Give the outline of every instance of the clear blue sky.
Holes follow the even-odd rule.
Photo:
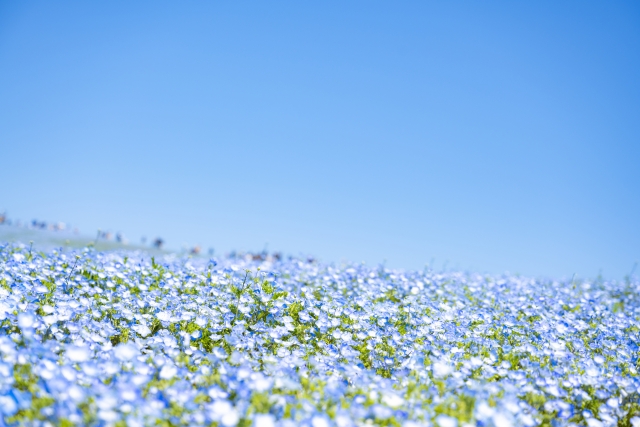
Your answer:
[[[232,250],[281,250],[290,254],[311,253],[326,261],[349,260],[407,268],[442,267],[548,276],[623,277],[640,257],[640,7],[637,2],[483,2],[240,2],[50,2],[6,1],[0,4],[0,205],[12,218],[68,221],[92,236],[97,228],[123,232],[132,240],[162,236],[172,248],[198,243],[222,253]]]

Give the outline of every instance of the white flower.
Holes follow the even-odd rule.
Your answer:
[[[510,427],[514,424],[513,423],[510,416],[508,416],[505,414],[498,412],[493,417],[493,422],[495,427]]]
[[[438,378],[440,378],[445,377],[453,372],[453,368],[449,363],[442,361],[438,361],[433,364],[433,375]]]
[[[139,324],[132,327],[133,330],[140,335],[140,336],[145,337],[151,334],[151,330],[147,325],[143,324]]]
[[[35,321],[35,318],[33,314],[29,313],[22,313],[18,314],[18,326],[22,329],[30,328],[34,325]]]
[[[63,366],[60,370],[60,371],[64,377],[66,379],[71,382],[76,380],[77,375],[77,371],[69,366]]]
[[[275,427],[275,420],[273,416],[269,414],[256,414],[254,418],[253,426],[256,427]]]
[[[7,416],[12,416],[18,410],[18,406],[15,400],[10,396],[3,395],[5,396],[0,396],[0,413],[1,413]]]
[[[113,422],[117,420],[118,420],[119,416],[118,416],[117,412],[116,412],[112,410],[99,410],[98,413],[98,418],[106,422]]]
[[[238,423],[239,419],[239,417],[236,411],[232,410],[224,414],[220,420],[220,421],[223,426],[228,427],[234,426]]]
[[[586,371],[587,375],[593,377],[597,377],[600,375],[600,371],[595,367],[591,366],[586,369]]]
[[[600,420],[593,418],[587,418],[586,421],[588,427],[603,427],[604,425]]]
[[[72,384],[67,391],[69,397],[74,401],[79,402],[77,401],[82,401],[85,397],[85,393],[81,387],[75,384]]]
[[[44,322],[47,326],[50,326],[58,321],[58,317],[54,314],[51,315],[42,317],[42,318]]]
[[[88,361],[91,355],[90,350],[86,347],[82,347],[74,345],[71,345],[67,347],[65,354],[66,358],[73,362],[83,362]]]
[[[618,399],[616,398],[611,398],[607,400],[607,406],[612,407],[610,408],[616,409],[618,408],[620,403]]]
[[[157,314],[157,318],[162,321],[170,321],[171,317],[172,317],[170,312],[166,311],[162,311]]]
[[[290,351],[288,349],[284,348],[281,348],[277,350],[277,355],[282,358],[290,355]]]
[[[171,364],[165,364],[162,368],[158,376],[162,379],[170,379],[174,377],[177,373],[177,368],[175,365]]]
[[[236,411],[233,407],[228,401],[224,400],[216,400],[209,408],[209,414],[211,418],[215,421],[219,421],[222,425],[227,426],[231,426],[235,425],[239,421],[239,417]]]
[[[123,361],[127,361],[132,359],[139,354],[139,350],[135,345],[130,343],[120,344],[114,348],[114,354],[117,359]]]
[[[395,409],[399,407],[404,404],[404,399],[403,399],[395,393],[387,391],[382,396],[382,402],[388,406]]]
[[[330,427],[330,425],[328,421],[325,417],[316,415],[311,419],[311,423],[312,427]]]
[[[229,394],[217,387],[213,387],[208,390],[208,395],[213,399],[222,399],[226,398]]]
[[[99,409],[104,410],[109,410],[115,407],[118,403],[117,399],[111,394],[106,394],[102,396],[96,401],[96,403]]]
[[[273,381],[269,378],[268,378],[263,375],[258,374],[255,379],[251,382],[251,387],[252,389],[257,391],[258,392],[262,392],[266,391],[271,388],[272,383]]]
[[[458,423],[457,419],[454,418],[443,414],[441,414],[434,419],[439,427],[457,427]]]

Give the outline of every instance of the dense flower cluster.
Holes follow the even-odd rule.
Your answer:
[[[22,246],[0,245],[0,425],[129,425],[309,426],[313,427],[370,425],[463,427],[466,423],[500,427],[545,425],[640,425],[638,353],[640,283],[636,281],[544,281],[514,276],[494,277],[462,273],[408,272],[354,265],[335,266],[295,259],[269,262],[239,259],[207,260],[172,257],[156,260],[143,253],[110,253],[91,250],[36,253]]]

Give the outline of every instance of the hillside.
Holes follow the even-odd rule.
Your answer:
[[[63,248],[45,253],[7,242],[0,249],[0,408],[6,425],[33,425],[38,419],[57,425],[244,425],[268,426],[435,425],[450,427],[474,424],[502,427],[521,425],[639,425],[640,419],[638,400],[638,281],[538,281],[523,277],[391,270],[360,265],[329,265],[300,259],[260,261],[228,258],[209,260],[135,251]]]

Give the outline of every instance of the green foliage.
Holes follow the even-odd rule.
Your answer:
[[[468,423],[473,421],[473,413],[475,406],[475,398],[465,394],[458,394],[460,395],[453,396],[434,406],[434,410],[436,414],[444,414],[457,419],[459,423]]]

